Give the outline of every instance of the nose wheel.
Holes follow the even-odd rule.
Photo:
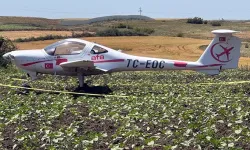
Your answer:
[[[28,80],[22,83],[21,87],[25,88],[24,89],[17,92],[20,94],[28,94],[30,91],[31,85],[30,87],[29,83],[37,79],[37,73],[35,72],[27,72],[27,76],[32,78],[31,79],[30,81],[28,78]]]
[[[27,76],[31,78],[31,81],[33,81],[37,79],[38,77],[37,78],[38,73],[36,72],[29,72],[28,71]]]

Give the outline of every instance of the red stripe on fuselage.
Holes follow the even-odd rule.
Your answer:
[[[60,64],[68,61],[68,60],[64,58],[61,58],[56,60],[56,65],[60,65]]]
[[[96,63],[101,63],[114,62],[124,62],[126,60],[122,59],[116,59],[112,60],[107,60],[95,61],[92,62]]]
[[[92,62],[96,63],[101,63],[116,62],[123,62],[126,60],[122,59],[116,59],[112,60],[107,60],[95,61]],[[32,62],[24,64],[21,65],[23,66],[28,66],[33,65],[39,63],[50,61],[54,61],[52,60],[43,60],[45,61],[40,61]],[[67,62],[67,59],[58,59],[60,60],[56,62],[56,65],[60,65],[60,63],[65,62]]]
[[[180,62],[176,61],[175,63],[174,61],[174,66],[177,67],[186,67],[188,64],[185,62]]]
[[[28,66],[33,65],[39,63],[50,61],[54,61],[52,60],[43,60],[45,61],[40,61],[32,62],[24,64],[21,65],[23,66]]]
[[[197,66],[193,68],[201,68],[210,67],[221,66],[225,64],[211,64],[209,65]]]

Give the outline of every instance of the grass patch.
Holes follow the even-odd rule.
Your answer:
[[[38,27],[31,26],[29,25],[15,24],[3,24],[1,25],[0,26],[0,31],[4,31],[8,30],[6,31],[21,30],[34,30],[40,28]]]
[[[71,36],[53,35],[48,35],[36,37],[24,38],[19,38],[14,40],[14,42],[24,42],[39,41],[52,40],[59,39],[74,38],[88,37],[92,37],[96,35],[94,35],[86,32],[80,33],[75,33],[73,31]]]

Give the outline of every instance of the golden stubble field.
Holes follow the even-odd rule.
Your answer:
[[[210,40],[204,40],[188,38],[169,37],[161,36],[149,36],[145,37],[93,37],[83,38],[83,39],[101,44],[111,48],[124,50],[125,53],[141,56],[144,56],[160,58],[175,59],[179,60],[196,61],[200,57],[203,52],[204,51],[198,48],[202,45],[208,45],[210,42]],[[48,41],[29,42],[25,43],[17,43],[18,48],[22,50],[27,49],[40,49],[59,40],[50,40]],[[240,65],[246,65],[250,64],[250,58],[241,57],[240,61]]]

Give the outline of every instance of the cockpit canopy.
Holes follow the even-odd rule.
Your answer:
[[[71,55],[80,54],[83,50],[85,48],[86,44],[81,42],[73,41],[62,40],[50,45],[43,49],[48,53],[48,54],[53,56],[53,55],[57,56],[55,55]]]

